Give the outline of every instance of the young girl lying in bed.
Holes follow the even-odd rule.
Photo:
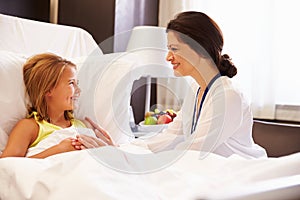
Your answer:
[[[31,104],[28,110],[28,117],[19,121],[11,132],[8,142],[1,156],[2,157],[24,157],[30,148],[34,147],[40,142],[49,136],[55,131],[67,128],[82,128],[86,127],[83,122],[74,118],[73,113],[74,105],[80,94],[80,90],[78,86],[76,75],[76,65],[56,55],[48,53],[35,55],[24,64],[23,71],[23,76],[27,94],[28,94]],[[80,150],[81,143],[74,137],[68,137],[56,144],[36,154],[29,156],[33,158],[44,158],[55,154],[72,151]],[[98,126],[97,131],[102,130]],[[97,133],[98,137],[102,136],[101,134]]]

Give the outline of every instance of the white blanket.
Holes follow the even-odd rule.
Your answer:
[[[6,158],[0,159],[0,199],[79,199],[195,199],[199,198],[214,199],[243,199],[249,196],[258,199],[266,198],[271,199],[284,199],[300,196],[300,153],[280,158],[249,160],[236,156],[225,158],[212,154],[204,159],[199,160],[199,152],[193,151],[188,151],[183,154],[173,151],[152,154],[147,151],[131,145],[124,145],[119,148],[109,147],[65,153],[52,156],[45,159],[15,158]],[[170,158],[177,158],[172,160],[164,162]]]
[[[96,137],[96,136],[92,129],[86,128],[76,128],[72,126],[72,127],[67,128],[55,131],[46,138],[38,143],[37,145],[28,149],[26,156],[29,157],[29,156],[37,154],[53,146],[58,144],[63,140],[67,138],[73,138],[75,139],[77,134],[83,134],[92,136]]]

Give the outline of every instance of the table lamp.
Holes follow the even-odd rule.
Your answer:
[[[140,54],[142,53],[147,54],[147,62],[151,63],[149,67],[156,65],[167,66],[170,70],[165,70],[162,68],[156,68],[159,72],[152,73],[150,70],[148,75],[147,73],[146,80],[146,88],[145,109],[145,113],[150,110],[151,88],[151,77],[158,78],[165,78],[174,77],[171,66],[165,59],[167,52],[167,41],[166,28],[162,27],[152,26],[137,26],[132,29],[130,37],[127,46],[126,52],[130,52],[133,53],[137,52]],[[154,54],[150,53],[149,54],[149,50],[155,52]]]

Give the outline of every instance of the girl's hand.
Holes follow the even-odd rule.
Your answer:
[[[73,145],[74,139],[75,138],[67,138],[63,140],[58,144],[57,145],[57,146],[61,152],[61,153],[63,152],[67,152],[71,151],[80,150],[79,148],[75,148],[75,145]]]
[[[75,138],[72,138],[72,142],[71,143],[76,150],[81,150],[82,149],[81,146],[82,148],[82,143],[78,141],[78,138],[74,139]]]

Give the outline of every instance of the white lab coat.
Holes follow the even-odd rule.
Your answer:
[[[198,150],[201,152],[200,156],[204,156],[211,152],[227,157],[236,154],[248,158],[252,158],[267,157],[266,150],[254,143],[252,136],[253,116],[249,104],[239,90],[233,86],[232,82],[228,77],[222,76],[215,81],[210,88],[204,101],[199,119],[195,131],[191,135],[192,115],[193,117],[196,90],[198,89],[198,84],[193,83],[177,116],[171,124],[162,132],[150,138],[144,139],[139,139],[133,142],[134,144],[147,146],[151,151],[156,152],[165,150],[176,149],[184,150],[187,149]]]

